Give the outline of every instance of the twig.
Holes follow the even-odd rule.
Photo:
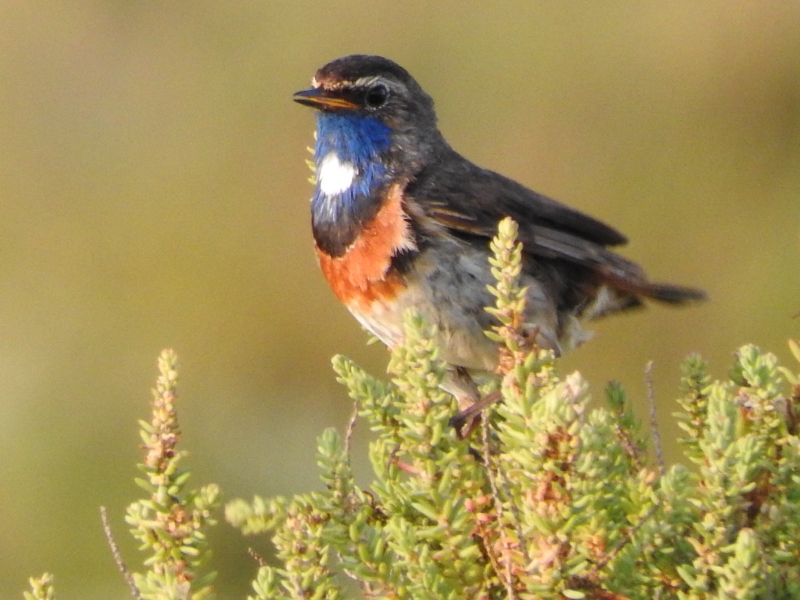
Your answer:
[[[482,422],[482,437],[484,453],[484,464],[490,484],[494,501],[495,510],[498,521],[498,526],[502,528],[503,520],[503,508],[492,466],[489,439],[489,431],[490,411],[487,410],[483,415]],[[506,575],[503,579],[503,583],[506,588],[508,595],[508,600],[516,600],[516,594],[513,585],[511,567],[511,553],[506,551],[504,559],[506,570]]]
[[[621,550],[631,542],[633,536],[655,513],[661,507],[661,503],[655,503],[648,511],[637,524],[628,530],[622,540],[598,563],[592,567],[591,574],[595,575],[606,566],[618,555]]]
[[[358,402],[354,402],[353,409],[351,416],[346,429],[345,442],[344,450],[346,459],[349,463],[350,459],[351,449],[352,437],[358,414]]]
[[[131,590],[132,597],[136,600],[144,600],[138,588],[135,583],[133,576],[122,559],[121,553],[113,535],[105,507],[101,505],[100,511],[102,526],[116,564],[120,572]]]
[[[255,560],[259,567],[263,567],[268,566],[266,562],[251,546],[247,550],[248,553],[253,560]]]
[[[629,431],[620,426],[618,421],[615,425],[615,431],[623,449],[630,459],[636,472],[640,471],[642,467],[642,462],[636,449],[636,445],[631,436]]]
[[[522,517],[519,508],[515,502],[507,479],[504,472],[498,468],[497,474],[501,484],[510,500],[511,511],[514,518],[514,522],[516,531],[525,561],[525,565],[530,565],[532,561],[529,552],[527,542],[522,529]]]
[[[654,363],[651,359],[647,364],[645,368],[645,377],[648,399],[650,407],[650,417],[651,433],[653,441],[655,453],[660,475],[664,476],[665,470],[665,464],[660,434],[657,420],[655,398],[652,371]]]

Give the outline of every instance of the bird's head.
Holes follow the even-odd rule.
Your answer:
[[[312,81],[312,88],[295,93],[293,100],[318,110],[316,158],[319,164],[333,150],[340,163],[350,163],[358,168],[368,161],[380,160],[394,177],[413,177],[443,145],[444,141],[437,129],[433,101],[405,69],[384,57],[364,55],[350,55],[330,62],[318,70]]]
[[[318,70],[312,81],[312,88],[295,93],[294,100],[317,110],[317,131],[315,149],[316,188],[311,202],[312,226],[318,248],[331,256],[341,256],[356,239],[362,229],[377,213],[392,186],[401,186],[412,180],[447,147],[437,128],[433,102],[406,70],[390,60],[378,56],[352,55],[332,61]]]

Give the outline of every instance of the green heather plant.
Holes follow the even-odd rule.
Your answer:
[[[31,587],[31,592],[24,592],[23,595],[25,600],[54,600],[55,594],[53,584],[53,575],[46,573],[38,578],[30,578],[29,582]]]
[[[800,588],[800,376],[754,346],[741,347],[726,381],[713,381],[700,357],[685,359],[678,403],[686,463],[663,467],[648,458],[649,446],[623,389],[612,382],[605,391],[606,407],[590,409],[588,386],[579,373],[560,375],[552,352],[542,350],[520,330],[525,291],[518,286],[521,256],[514,222],[506,220],[493,244],[496,306],[489,309],[498,323],[487,335],[500,342],[500,371],[481,385],[483,394],[498,392],[502,400],[484,410],[479,428],[462,440],[448,421],[458,410],[454,399],[439,388],[445,372],[428,325],[415,314],[407,315],[405,343],[392,351],[389,383],[374,378],[343,357],[334,358],[334,369],[356,403],[356,412],[344,436],[332,428],[323,432],[318,441],[318,464],[325,489],[284,498],[234,500],[226,506],[226,519],[247,534],[271,534],[277,561],[259,568],[250,600],[302,598],[481,599],[799,599]],[[133,575],[132,588],[144,598],[208,598],[211,589],[197,571],[206,555],[201,528],[212,522],[217,490],[211,486],[194,495],[181,492],[187,475],[176,470],[174,411],[166,398],[174,398],[174,358],[164,355],[153,423],[145,428],[148,449],[143,486],[150,496],[129,508],[129,522],[145,550],[152,552],[147,575]],[[350,437],[356,420],[365,422],[374,435],[368,449],[374,477],[367,487],[356,483],[350,465]],[[53,598],[50,576],[42,577],[25,598]],[[800,344],[789,342],[793,354],[800,363]]]
[[[319,440],[319,466],[326,490],[291,497],[230,502],[226,511],[228,520],[248,534],[270,532],[281,566],[262,566],[254,587],[257,598],[347,598],[343,580],[351,578],[369,598],[594,598],[599,599],[800,598],[800,440],[797,435],[800,392],[797,375],[778,367],[775,357],[748,345],[739,350],[729,382],[712,382],[698,356],[685,360],[680,402],[686,454],[696,469],[677,464],[662,471],[647,461],[647,443],[621,386],[612,383],[606,391],[607,408],[588,409],[588,386],[579,373],[559,376],[552,353],[537,348],[520,330],[524,293],[518,285],[521,257],[514,222],[504,221],[493,245],[496,306],[490,309],[499,323],[488,335],[501,343],[501,371],[482,391],[501,390],[502,401],[484,411],[482,431],[460,441],[447,421],[458,410],[453,399],[439,389],[445,370],[426,324],[413,314],[407,317],[405,343],[392,352],[390,384],[375,379],[341,356],[334,359],[334,368],[356,402],[358,413],[376,436],[369,446],[374,479],[365,489],[355,483],[350,467],[347,438],[330,429]],[[800,361],[800,347],[791,348]]]
[[[133,583],[143,599],[168,600],[180,598],[203,600],[213,598],[211,583],[216,574],[212,572],[201,577],[200,568],[210,555],[203,529],[217,522],[213,514],[219,506],[219,487],[213,484],[188,492],[184,490],[190,471],[179,468],[179,463],[186,453],[176,450],[179,433],[176,408],[177,356],[170,350],[164,350],[159,359],[160,375],[153,393],[152,422],[140,421],[141,435],[146,453],[144,463],[138,466],[145,476],[135,481],[149,496],[130,505],[125,519],[131,527],[131,533],[141,544],[140,549],[152,555],[143,564],[150,569],[145,574],[133,573]]]
[[[151,422],[140,421],[140,433],[145,453],[144,462],[138,465],[145,477],[134,480],[148,495],[128,506],[126,519],[133,537],[140,542],[140,550],[150,555],[144,562],[147,572],[132,574],[124,563],[110,530],[105,511],[101,508],[102,521],[115,560],[135,599],[160,600],[210,600],[214,597],[211,583],[216,573],[201,574],[201,568],[211,554],[203,531],[216,522],[215,514],[219,509],[219,488],[212,484],[197,490],[185,490],[191,472],[179,466],[186,453],[176,448],[180,435],[175,404],[177,399],[177,358],[173,350],[164,350],[159,357],[159,375],[153,394]],[[24,594],[25,600],[54,600],[53,576],[46,574],[30,581],[32,591]]]

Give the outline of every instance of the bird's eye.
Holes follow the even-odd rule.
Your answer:
[[[382,84],[377,84],[368,89],[365,94],[365,99],[366,107],[370,109],[377,109],[384,105],[388,99],[389,93],[388,89]]]

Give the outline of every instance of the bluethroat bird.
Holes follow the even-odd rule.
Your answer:
[[[311,203],[312,226],[318,263],[335,294],[364,327],[391,348],[403,339],[403,313],[412,306],[434,328],[443,359],[452,367],[442,387],[456,397],[463,412],[479,399],[470,373],[492,371],[498,367],[498,347],[482,332],[495,323],[484,308],[495,303],[486,286],[494,284],[488,261],[490,239],[496,234],[498,222],[508,215],[517,222],[524,253],[522,284],[528,287],[524,324],[539,345],[560,354],[589,338],[580,323],[641,305],[646,298],[676,305],[706,297],[702,290],[648,281],[641,267],[607,248],[625,244],[627,238],[612,227],[492,171],[478,167],[451,148],[438,129],[433,100],[401,66],[380,56],[352,55],[332,61],[317,71],[310,89],[295,93],[293,100],[316,109],[317,125],[314,155],[316,185]]]

